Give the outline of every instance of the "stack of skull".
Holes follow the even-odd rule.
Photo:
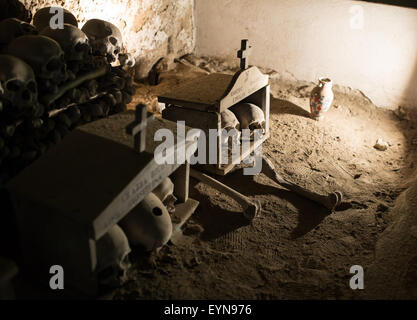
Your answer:
[[[70,130],[79,125],[126,109],[126,104],[131,102],[134,89],[132,77],[128,71],[134,62],[130,55],[123,52],[122,36],[117,27],[106,21],[96,19],[88,20],[80,30],[77,20],[73,14],[62,8],[64,20],[62,25],[53,25],[52,21],[57,12],[55,8],[46,7],[36,12],[33,17],[32,24],[12,17],[0,21],[0,186],[52,146],[60,141]],[[104,72],[77,82],[83,75],[95,72],[101,68],[106,68]]]
[[[135,62],[128,53],[122,53],[123,47],[121,34],[117,27],[106,21],[96,19],[88,20],[81,30],[74,15],[64,9],[64,28],[52,28],[50,22],[54,11],[48,7],[40,10],[33,16],[33,25],[15,18],[8,18],[0,22],[0,174],[16,174],[54,144],[58,143],[75,126],[107,115],[125,110],[126,104],[131,102],[134,89],[131,76],[127,71]],[[153,251],[165,245],[171,237],[172,231],[171,215],[175,209],[174,185],[168,176],[129,213],[97,241],[97,275],[101,284],[107,286],[119,286],[126,278],[126,272],[129,266],[130,246],[140,246],[147,251]],[[106,73],[84,82],[77,86],[68,86],[84,74],[103,68],[106,67]],[[4,176],[0,184],[11,176]]]
[[[177,199],[174,195],[174,184],[168,176],[132,210],[117,224],[114,226],[103,236],[97,242],[98,274],[99,280],[102,285],[108,287],[116,287],[121,285],[127,278],[127,271],[130,266],[129,259],[129,254],[131,251],[131,246],[139,247],[143,250],[150,252],[156,251],[166,244],[171,238],[173,227],[171,215],[175,212],[175,203]]]

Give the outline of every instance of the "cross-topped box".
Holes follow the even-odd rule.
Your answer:
[[[249,44],[248,39],[245,39],[241,40],[241,48],[237,53],[237,57],[240,58],[240,67],[242,70],[246,70],[248,67],[249,66],[248,61],[249,56],[251,52],[251,46],[249,46]]]
[[[241,102],[251,103],[260,107],[265,115],[265,132],[262,138],[246,147],[242,146],[240,160],[245,159],[269,137],[269,114],[270,104],[269,77],[261,72],[256,66],[249,66],[248,59],[251,50],[248,39],[242,39],[241,44],[241,49],[237,52],[237,56],[240,60],[241,69],[234,74],[213,73],[189,80],[182,84],[159,94],[158,102],[165,103],[165,108],[162,112],[162,118],[174,121],[184,121],[188,127],[202,129],[208,137],[210,129],[214,129],[221,133],[223,128],[221,113]],[[235,165],[229,156],[229,163],[223,165],[221,157],[222,153],[221,146],[222,136],[220,133],[217,138],[217,159],[216,164],[203,165],[204,170],[217,174],[224,175],[233,169]],[[207,147],[206,155],[211,155],[213,144]],[[205,163],[212,163],[208,156]]]
[[[199,203],[188,196],[189,163],[190,157],[197,151],[197,140],[185,141],[178,138],[176,123],[163,119],[149,117],[146,112],[146,106],[140,105],[136,108],[136,113],[130,110],[77,127],[60,142],[10,181],[6,186],[16,217],[22,254],[22,268],[44,284],[49,284],[49,268],[53,265],[61,265],[65,273],[65,287],[79,290],[90,295],[96,295],[98,288],[99,275],[96,242],[135,207],[167,177],[173,177],[175,195],[178,199],[172,217],[177,229],[188,219]],[[185,153],[186,163],[160,164],[155,160],[155,152],[160,143],[154,139],[155,133],[162,128],[170,130],[174,137],[174,144],[165,150],[167,157],[174,156],[179,148]],[[138,150],[144,150],[139,153],[131,149],[131,138],[129,134],[134,135]],[[186,137],[191,128],[186,126],[185,131]]]
[[[140,104],[136,106],[135,115],[135,121],[129,124],[126,128],[126,133],[134,137],[134,150],[140,153],[146,149],[146,128],[149,122],[155,118],[154,114],[147,112],[147,108],[145,104]]]

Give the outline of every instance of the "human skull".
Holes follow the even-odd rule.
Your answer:
[[[130,53],[122,53],[121,55],[120,53],[118,58],[121,66],[124,66],[128,68],[132,68],[135,64],[136,63],[135,60],[134,56]]]
[[[64,52],[65,59],[67,63],[67,67],[71,66],[72,67],[76,66],[78,70],[80,65],[84,64],[88,59],[90,51],[90,47],[88,43],[88,39],[84,32],[74,26],[70,24],[64,24],[64,29],[54,29],[47,27],[42,30],[40,34],[48,37],[58,42]]]
[[[100,56],[105,56],[110,64],[117,61],[123,46],[122,40],[122,36],[120,30],[116,26],[109,22],[103,20],[97,19],[91,19],[85,23],[81,30],[86,34],[89,39],[91,47],[92,47],[93,55]]]
[[[129,213],[121,220],[119,224],[125,232],[129,240],[130,244],[135,246],[139,245],[143,246],[146,251],[151,251],[161,247],[167,243],[171,237],[172,233],[172,222],[169,214],[162,202],[155,194],[151,192]]]
[[[177,199],[174,195],[174,185],[172,181],[169,177],[166,177],[152,192],[160,199],[167,209],[169,213],[171,213],[175,211],[175,203]]]
[[[240,129],[240,124],[236,116],[233,112],[228,109],[226,109],[226,110],[220,113],[221,119],[221,128],[226,130],[229,135],[225,136],[225,140],[223,140],[223,144],[229,142],[229,146],[232,143],[240,144],[240,138],[241,134]],[[230,131],[233,130],[235,131]]]
[[[117,225],[115,225],[104,235],[96,242],[98,280],[101,285],[116,287],[121,285],[126,279],[126,272],[130,265],[129,258],[128,256],[131,251],[127,238],[122,229]]]
[[[0,22],[0,47],[4,47],[8,45],[12,41],[16,38],[25,35],[36,35],[37,31],[35,27],[23,21],[19,20],[15,18],[9,18]]]
[[[51,8],[63,10],[64,19],[64,23],[73,25],[78,28],[78,23],[76,17],[69,11],[63,8],[59,7],[46,7],[41,9],[36,12],[33,18],[33,24],[39,32],[50,25],[51,19],[52,18],[56,15],[56,10],[52,10],[53,13],[51,13],[50,14]]]
[[[7,53],[15,56],[23,60],[31,66],[38,78],[45,80],[52,80],[57,84],[67,79],[67,75],[66,66],[64,58],[64,53],[58,43],[54,40],[48,37],[39,35],[26,35],[15,39],[10,43],[7,49]]]
[[[31,113],[38,104],[38,96],[37,85],[34,73],[31,67],[19,58],[8,55],[0,55],[0,98],[9,102],[12,107],[18,109],[22,112],[27,112]]]
[[[265,116],[263,110],[257,106],[251,103],[240,103],[231,107],[231,111],[235,114],[237,118],[240,123],[241,130],[245,129],[249,129],[251,133],[251,138],[253,137],[253,133],[255,129],[261,130],[262,134],[265,132]]]

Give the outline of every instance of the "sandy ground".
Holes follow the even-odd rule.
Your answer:
[[[405,200],[404,196],[395,202],[403,190],[413,185],[412,178],[415,170],[417,127],[411,119],[413,114],[379,109],[359,91],[347,88],[334,87],[335,99],[331,109],[322,121],[310,120],[308,96],[315,84],[300,82],[286,82],[271,71],[271,116],[270,123],[271,137],[263,144],[263,152],[271,158],[279,172],[288,179],[321,193],[337,190],[343,191],[344,200],[341,206],[333,213],[279,186],[262,174],[255,176],[243,176],[241,169],[218,179],[247,196],[261,200],[263,213],[250,224],[242,217],[239,205],[230,198],[203,184],[191,180],[191,196],[201,202],[199,208],[186,226],[181,240],[167,245],[149,259],[137,250],[132,255],[133,268],[129,272],[129,282],[108,297],[115,299],[358,299],[378,297],[377,290],[390,288],[389,280],[382,284],[377,281],[367,282],[368,277],[382,279],[392,264],[383,269],[378,267],[380,253],[376,252],[378,241],[388,226],[399,226],[395,217],[405,210],[412,216],[410,209],[398,208]],[[163,73],[159,86],[139,85],[132,107],[139,102],[148,103],[157,111],[156,94],[185,80],[210,72],[233,72],[219,62],[191,57],[179,63],[176,70]],[[402,297],[417,298],[416,287],[407,277],[415,278],[417,259],[410,255],[411,249],[403,258],[410,262],[411,271],[400,274],[401,282]],[[349,283],[351,276],[349,270],[352,265],[362,265],[365,272],[365,290],[350,290]],[[376,150],[373,146],[379,137],[391,145],[386,151]],[[401,250],[390,244],[390,250]],[[405,221],[416,223],[414,218]]]

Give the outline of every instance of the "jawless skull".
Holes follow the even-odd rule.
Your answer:
[[[35,35],[38,33],[35,27],[23,21],[19,20],[15,18],[9,18],[0,22],[0,47],[5,47],[16,38],[25,35]]]
[[[41,31],[45,28],[50,26],[51,19],[56,15],[56,11],[51,11],[54,13],[50,13],[50,9],[53,8],[62,9],[63,11],[64,19],[64,23],[73,25],[78,28],[78,23],[76,17],[69,11],[63,8],[59,7],[46,7],[41,9],[36,12],[33,18],[33,24],[39,32]]]
[[[130,212],[121,220],[119,224],[125,232],[131,245],[136,246],[140,245],[147,251],[152,251],[161,247],[167,243],[171,237],[172,233],[172,222],[169,214],[162,202],[155,194],[151,192]]]
[[[175,203],[177,199],[174,195],[174,185],[172,181],[169,177],[166,177],[152,192],[159,198],[166,207],[169,213],[173,213],[175,210]]]
[[[9,45],[7,49],[7,53],[15,56],[23,60],[32,67],[37,77],[44,80],[50,80],[58,84],[66,80],[67,76],[66,66],[64,58],[64,54],[58,42],[48,37],[39,35],[26,35],[13,40]]]
[[[232,146],[230,145],[234,143],[236,144],[240,144],[240,138],[241,134],[240,129],[240,123],[234,113],[228,109],[226,109],[226,110],[220,113],[221,119],[221,128],[227,131],[227,135],[224,136],[223,143],[228,144],[229,148]]]
[[[92,49],[93,55],[98,56],[102,56],[106,57],[109,63],[113,63],[117,61],[123,46],[122,37],[120,30],[116,26],[109,22],[103,20],[97,19],[91,19],[85,23],[81,30],[86,34],[89,39]]]
[[[99,284],[111,287],[121,286],[126,279],[126,273],[130,265],[129,258],[128,256],[131,251],[127,238],[122,229],[117,225],[115,225],[104,235],[96,242],[97,262],[97,269]]]
[[[265,132],[265,116],[263,110],[257,106],[251,103],[240,103],[231,107],[231,111],[235,114],[237,118],[240,123],[241,130],[246,129],[250,129],[250,138],[253,139],[254,130],[260,130],[263,135]]]
[[[0,55],[0,99],[8,102],[12,108],[16,108],[22,112],[31,114],[33,110],[38,104],[38,96],[37,85],[34,73],[31,67],[19,58],[8,55]]]
[[[53,29],[49,27],[44,28],[40,34],[48,37],[56,41],[61,47],[64,52],[65,59],[67,63],[67,66],[77,67],[77,69],[83,64],[87,62],[90,56],[90,49],[89,42],[88,38],[83,31],[72,25],[68,24],[64,24],[64,29]]]

